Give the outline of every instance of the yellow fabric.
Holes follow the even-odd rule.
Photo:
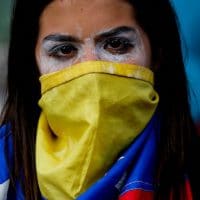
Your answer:
[[[67,81],[69,81],[85,74],[92,73],[104,73],[113,74],[121,76],[132,77],[143,80],[149,82],[153,85],[153,72],[146,68],[142,66],[120,63],[116,63],[104,61],[89,61],[81,63],[71,66],[72,67],[67,67],[57,72],[41,76],[40,80],[42,83],[42,93],[54,87]]]
[[[75,65],[69,68],[47,75],[41,77],[42,96],[39,102],[42,111],[38,125],[36,147],[36,166],[39,186],[43,196],[49,200],[70,200],[74,199],[88,188],[92,184],[105,174],[105,173],[117,158],[122,150],[124,150],[145,127],[151,118],[155,110],[159,100],[158,94],[153,90],[153,73],[148,69],[144,67],[134,65],[97,61],[92,61]]]

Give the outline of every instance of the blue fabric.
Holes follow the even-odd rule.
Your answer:
[[[120,193],[122,194],[128,190],[139,189],[146,191],[154,191],[154,181],[155,169],[157,150],[157,145],[159,128],[158,121],[154,117],[145,129],[134,142],[122,155],[109,171],[105,174],[106,175],[94,184],[84,193],[77,198],[77,200],[89,200],[93,199],[98,200],[112,200],[117,199]]]
[[[7,180],[9,179],[9,170],[7,160],[5,154],[5,146],[9,147],[8,148],[8,159],[9,161],[13,160],[13,156],[12,154],[13,150],[12,139],[9,132],[10,128],[9,125],[5,125],[0,128],[0,167],[0,184],[1,184]]]
[[[123,194],[129,190],[138,189],[145,191],[154,191],[154,173],[156,161],[157,149],[157,143],[159,135],[159,124],[157,118],[153,117],[152,119],[144,130],[130,146],[120,157],[112,167],[106,174],[106,175],[89,188],[86,192],[77,198],[79,200],[89,200],[93,199],[98,200],[111,200],[118,199],[119,194]],[[6,161],[4,149],[5,145],[8,145],[9,149],[8,153],[9,155],[9,159],[13,161],[13,152],[12,135],[10,132],[10,126],[4,126],[0,128],[0,166],[2,166],[0,172],[0,183],[3,183],[9,179],[9,173],[8,166]],[[19,183],[17,183],[15,192],[9,187],[8,195],[7,199],[18,200],[24,200],[24,196]],[[12,163],[9,164],[12,166]]]
[[[13,154],[13,148],[12,135],[10,129],[10,125],[5,125],[1,127],[0,128],[0,184],[2,184],[8,180],[10,179],[10,177],[9,166],[13,166],[13,159],[14,161]],[[8,191],[8,195],[7,199],[10,200],[24,200],[24,196],[20,186],[19,183],[16,183],[16,191],[11,190],[11,188],[10,187]],[[6,154],[8,156],[8,160],[6,157]],[[8,149],[7,150],[7,151],[4,150]],[[8,148],[5,148],[6,147]]]
[[[172,0],[172,4],[173,4],[178,16],[180,23],[180,30],[182,38],[183,53],[185,62],[187,77],[189,81],[189,82],[191,109],[193,117],[196,122],[200,122],[200,1],[196,1],[192,0],[191,1],[183,0]]]

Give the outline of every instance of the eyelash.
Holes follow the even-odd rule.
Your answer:
[[[48,51],[49,56],[55,57],[58,58],[65,58],[69,59],[73,57],[78,52],[78,48],[77,48],[72,44],[64,44],[60,45],[57,45],[52,48]]]
[[[122,37],[114,37],[106,39],[103,41],[98,43],[103,43],[99,45],[98,46],[111,54],[118,55],[129,53],[135,46],[135,45],[133,42],[126,38]],[[78,53],[78,48],[74,45],[76,44],[66,43],[64,44],[57,45],[53,46],[49,51],[48,49],[48,55],[52,57],[54,57],[58,59],[71,59],[77,55]]]
[[[125,54],[131,51],[134,47],[135,46],[129,39],[121,37],[112,37],[114,38],[109,38],[105,40],[103,46],[104,50],[105,50],[111,53],[112,54]]]

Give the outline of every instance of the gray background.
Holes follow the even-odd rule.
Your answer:
[[[10,22],[11,4],[11,0],[0,0],[0,111],[2,108],[2,106],[5,101],[6,96],[5,85],[6,75],[7,57],[7,53],[9,38],[9,28]]]

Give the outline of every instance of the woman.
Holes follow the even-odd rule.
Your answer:
[[[5,147],[2,155],[8,160],[4,167],[7,173],[2,182],[9,179],[8,199],[20,198],[24,193],[25,199],[41,199],[41,194],[48,199],[63,199],[62,194],[66,195],[66,199],[117,199],[119,195],[121,199],[199,199],[198,187],[195,183],[199,176],[197,164],[194,158],[197,153],[197,140],[189,111],[186,81],[175,15],[168,1],[157,0],[153,2],[140,0],[128,1],[115,0],[103,1],[70,1],[66,0],[44,1],[35,0],[31,1],[18,0],[15,4],[11,33],[8,68],[8,99],[4,111],[1,132],[2,142]],[[103,115],[106,120],[102,120],[99,129],[106,127],[105,138],[109,135],[114,136],[102,141],[99,149],[89,162],[95,161],[93,166],[87,171],[90,175],[84,177],[83,169],[89,155],[86,149],[88,143],[79,144],[82,139],[82,132],[88,125],[87,117],[94,119],[99,111],[103,111]],[[116,183],[117,191],[110,192],[113,188],[108,187],[103,176],[108,171],[117,175],[115,168],[115,160],[120,157],[122,151],[127,149],[124,155],[130,157],[137,151],[129,152],[137,147],[148,152],[140,165],[133,157]],[[141,172],[150,178],[151,188],[148,184],[139,191],[137,186],[127,194],[122,188],[136,167],[149,166]],[[138,103],[135,107],[138,112],[130,111],[131,105],[126,102],[122,106],[120,101],[111,108],[111,103],[122,94],[126,96],[131,86],[132,76],[126,71],[130,69],[137,87],[128,99],[134,98],[143,91],[142,97],[152,98],[141,105],[140,97]],[[88,111],[93,98],[103,94],[106,101],[102,109]],[[65,92],[57,88],[61,77],[68,76],[72,74],[71,80],[63,80],[74,84],[64,86]],[[131,131],[128,140],[126,134],[118,134],[122,138],[117,139],[115,133],[121,128],[123,132],[127,126],[130,130],[139,129],[132,135]],[[81,74],[85,69],[88,74],[94,74],[90,82]],[[126,77],[127,83],[115,81],[118,76]],[[65,100],[69,102],[65,106],[68,116],[61,105]],[[77,80],[77,76],[83,78],[80,82],[74,83],[73,79]],[[74,139],[74,134],[70,135],[73,129],[79,135]],[[41,74],[42,93],[41,97],[39,78]],[[56,95],[55,102],[52,91],[55,87]],[[146,143],[139,145],[144,135]],[[155,86],[153,87],[152,70],[155,78]],[[38,99],[42,110],[41,116],[38,106]],[[134,179],[138,183],[147,179]],[[135,117],[133,123],[129,123],[132,118],[132,113]],[[103,83],[107,86],[103,89],[99,91]],[[81,162],[77,162],[81,156],[85,159]],[[118,121],[112,124],[115,115]],[[66,152],[67,157],[63,157],[61,152]],[[89,134],[93,135],[93,131],[86,135],[86,142]],[[77,152],[83,152],[78,159]],[[70,126],[65,126],[66,119]],[[81,98],[73,100],[72,96]],[[151,138],[147,140],[145,133]],[[101,187],[109,188],[101,191]],[[100,78],[95,72],[101,73]],[[68,134],[62,134],[64,129]],[[147,141],[154,141],[150,145]],[[143,158],[141,154],[135,156]],[[98,188],[96,193],[93,187]],[[106,84],[108,76],[110,81]],[[116,74],[116,70],[122,74]],[[139,72],[139,78],[135,72]],[[110,157],[107,162],[106,156]],[[84,85],[88,87],[78,87]],[[99,186],[99,182],[104,184]],[[93,194],[98,194],[92,198]],[[74,184],[76,193],[73,189]],[[90,90],[94,88],[99,90]],[[101,141],[100,137],[97,142]]]

